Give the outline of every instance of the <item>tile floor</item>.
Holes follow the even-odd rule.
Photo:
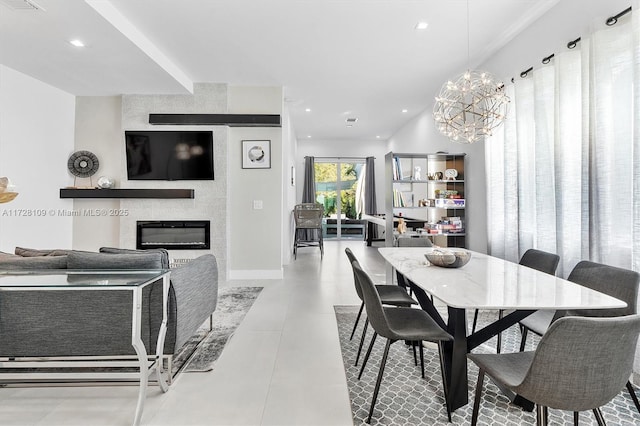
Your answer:
[[[338,337],[334,305],[358,305],[359,301],[353,288],[352,272],[344,253],[344,247],[350,247],[366,269],[381,283],[384,279],[384,265],[375,248],[368,247],[361,241],[338,241],[325,243],[325,256],[321,262],[318,248],[301,248],[297,259],[286,267],[283,280],[254,281],[232,281],[220,284],[226,286],[264,286],[264,290],[225,349],[212,373],[183,373],[167,393],[163,395],[156,386],[149,389],[142,421],[145,425],[353,425],[346,381]],[[0,388],[0,425],[127,425],[132,423],[138,388],[131,386],[106,387]]]

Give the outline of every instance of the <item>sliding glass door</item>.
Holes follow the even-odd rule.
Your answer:
[[[324,160],[316,159],[315,164],[316,194],[316,200],[324,206],[324,213],[323,228],[324,238],[333,239],[343,239],[347,238],[358,239],[364,239],[364,226],[359,217],[363,212],[362,179],[362,174],[364,167],[364,159],[352,159],[348,160],[338,159],[330,159]]]

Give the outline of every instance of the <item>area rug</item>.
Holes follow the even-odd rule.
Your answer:
[[[429,425],[448,425],[437,349],[436,345],[425,344],[425,379],[421,378],[420,367],[415,365],[412,348],[401,342],[396,342],[391,347],[371,425]],[[353,339],[349,340],[359,306],[334,306],[338,327],[340,342],[352,409],[354,425],[362,425],[367,417],[385,343],[384,339],[378,338],[361,379],[357,378],[364,353],[370,341],[372,330],[368,328],[366,341],[358,368],[354,364],[364,321],[362,317]],[[524,411],[511,403],[486,377],[478,422],[479,425],[508,425],[515,426],[535,424],[535,413]],[[630,426],[640,424],[640,416],[626,390],[602,408],[607,424]],[[469,404],[456,410],[452,415],[452,424],[470,424],[475,387],[477,380],[477,369],[473,363],[469,363]],[[514,326],[502,334],[502,352],[515,352],[519,349],[520,335],[518,328]],[[573,413],[549,409],[549,424],[573,424]],[[497,319],[497,312],[479,312],[479,327]],[[480,353],[496,353],[496,338],[485,343],[474,351]],[[591,411],[580,413],[580,425],[597,425]],[[528,337],[527,351],[539,340]]]
[[[209,333],[209,320],[204,324],[193,337],[189,339],[174,358],[172,369],[172,377],[179,372],[202,372],[211,371],[227,343],[263,289],[262,287],[228,287],[219,289],[217,307],[213,315],[213,330]]]

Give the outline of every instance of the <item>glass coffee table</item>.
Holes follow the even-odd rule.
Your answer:
[[[163,349],[167,326],[167,312],[170,270],[24,270],[22,271],[0,271],[0,298],[3,292],[18,291],[22,292],[75,291],[119,291],[131,293],[131,344],[137,356],[137,373],[123,373],[118,369],[102,372],[90,372],[58,371],[70,367],[86,367],[91,363],[107,367],[123,367],[127,363],[111,360],[93,361],[70,359],[47,358],[45,354],[30,362],[0,362],[0,368],[28,367],[28,370],[2,374],[2,379],[14,383],[23,381],[29,383],[33,382],[33,373],[40,367],[56,367],[56,372],[41,375],[37,382],[54,382],[67,381],[72,384],[91,377],[97,381],[112,375],[137,379],[139,386],[138,398],[133,425],[139,425],[143,411],[149,375],[154,369],[158,383],[163,392],[168,391],[167,375],[163,370]],[[143,289],[158,281],[162,281],[162,321],[159,328],[155,353],[150,359],[141,337],[142,333]],[[105,316],[109,314],[106,308]]]

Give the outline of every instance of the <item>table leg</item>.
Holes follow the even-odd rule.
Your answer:
[[[148,383],[148,355],[145,346],[141,339],[141,316],[142,294],[142,288],[137,288],[133,290],[132,336],[132,345],[136,352],[138,358],[140,371],[140,379],[138,399],[133,424],[133,426],[138,426],[140,423],[146,397],[146,391]]]
[[[163,350],[167,327],[168,313],[167,314],[168,300],[168,296],[170,279],[168,275],[163,276],[163,319],[160,328],[157,341],[155,362],[156,366],[157,380],[162,392],[168,392],[168,382],[166,378],[165,373],[170,375],[172,371],[164,372],[163,357]]]
[[[458,408],[465,406],[468,402],[467,351],[467,334],[466,313],[464,309],[448,307],[448,321],[447,330],[455,339],[451,342],[446,342],[443,344],[444,350],[444,357],[445,373],[448,389],[448,398],[447,405],[449,412],[453,412]]]

